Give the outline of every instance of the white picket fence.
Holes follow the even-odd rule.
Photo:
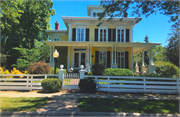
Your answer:
[[[149,77],[135,77],[117,76],[97,76],[85,75],[84,78],[86,79],[91,78],[89,79],[94,79],[94,80],[96,84],[96,90],[100,91],[117,92],[124,92],[141,93],[167,93],[172,94],[179,93],[180,86],[180,79],[173,78],[169,78]]]
[[[0,90],[38,90],[42,89],[41,84],[40,80],[41,81],[49,77],[54,78],[58,78],[59,76],[60,75],[46,74],[36,74],[32,75],[24,74],[0,74]],[[16,78],[11,78],[11,77],[15,77]]]

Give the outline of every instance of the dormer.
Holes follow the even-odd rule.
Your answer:
[[[104,10],[105,9],[101,6],[97,5],[87,5],[87,15],[91,17],[98,17],[97,14],[98,13],[102,13]],[[104,17],[107,17],[107,15],[106,13]]]

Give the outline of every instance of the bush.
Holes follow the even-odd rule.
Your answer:
[[[54,70],[55,68],[53,67],[51,67],[50,70],[50,74],[54,74]],[[61,68],[56,68],[56,73],[57,74],[59,74],[58,70]],[[65,70],[64,74],[68,73],[67,72],[67,71],[68,70],[64,69]]]
[[[157,61],[154,63],[156,67],[155,68],[156,73],[160,75],[162,77],[169,77],[178,76],[179,74],[179,68],[173,64],[168,62],[161,61]]]
[[[136,77],[161,77],[161,75],[157,73],[147,73],[135,72],[134,75]]]
[[[29,67],[28,68],[28,73],[31,74],[49,74],[50,72],[50,68],[49,64],[42,61],[38,61],[40,62],[31,63]]]
[[[49,79],[43,79],[41,83],[42,89],[43,87],[43,92],[52,92],[50,93],[54,92],[57,92],[61,90],[62,86],[62,81],[59,79],[55,78],[51,78]]]
[[[102,75],[104,72],[105,67],[103,65],[99,64],[94,64],[93,66],[92,64],[91,71],[92,69],[92,74],[95,75]]]
[[[79,88],[80,92],[85,93],[94,93],[96,90],[96,82],[95,84],[94,80],[90,79],[80,79],[79,86]]]
[[[106,71],[103,73],[103,75],[108,76],[134,76],[133,72],[132,71],[128,69],[119,68],[111,69],[113,68],[109,68],[104,70]]]

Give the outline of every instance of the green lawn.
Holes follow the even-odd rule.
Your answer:
[[[1,106],[0,110],[3,111],[35,111],[39,108],[45,105],[48,101],[53,100],[50,98],[46,98],[48,97],[44,98],[36,97],[35,98],[29,97],[25,97],[13,98],[5,97],[1,97],[0,100],[0,108]]]
[[[138,113],[153,113],[174,114],[178,114],[179,109],[178,100],[150,100],[132,99],[124,99],[106,98],[78,98],[79,102],[78,106],[80,110],[80,111],[85,112],[121,112]]]

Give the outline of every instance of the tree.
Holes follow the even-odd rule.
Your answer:
[[[99,20],[101,20],[104,16],[105,13],[107,13],[110,17],[111,20],[114,17],[120,17],[127,13],[130,8],[131,10],[131,16],[137,15],[136,16],[136,17],[140,17],[140,16],[144,15],[147,17],[152,14],[155,13],[155,14],[159,12],[159,13],[170,17],[170,20],[168,21],[177,22],[178,22],[179,10],[179,1],[177,0],[178,1],[160,0],[159,1],[153,0],[149,1],[143,0],[139,1],[129,0],[117,0],[119,1],[111,0],[112,1],[106,0],[102,0],[101,3],[101,4],[105,10],[104,11],[103,13],[99,13]],[[137,21],[139,20],[138,18]]]
[[[7,69],[11,69],[12,67],[11,65],[16,63],[17,59],[22,54],[16,49],[11,49],[16,47],[25,48],[30,50],[35,47],[34,46],[34,41],[35,39],[39,41],[47,40],[48,38],[47,34],[45,30],[50,27],[50,16],[52,16],[56,13],[54,9],[52,9],[53,4],[54,3],[49,0],[45,1],[22,1],[21,5],[19,2],[13,1],[13,3],[8,1],[4,1],[4,4],[9,8],[2,7],[3,15],[1,19],[2,25],[5,27],[1,28],[2,32],[1,33],[1,37],[2,53],[8,55],[6,66],[7,64]],[[7,9],[17,9],[23,12],[15,11],[12,10],[13,14],[18,14],[18,17],[12,18],[8,16]],[[14,19],[18,21],[18,23],[15,23]],[[16,7],[13,5],[11,4],[16,4]]]
[[[42,61],[45,62],[49,62],[49,55],[50,47],[46,44],[44,42],[40,42],[36,40],[35,41],[35,47],[31,49],[23,48],[17,48],[19,47],[14,48],[14,49],[19,51],[21,54],[21,56],[17,59],[16,64],[13,64],[13,66],[18,68],[18,69],[22,71],[27,70],[27,69],[31,63]]]
[[[169,33],[169,35],[168,39],[167,39],[169,43],[168,44],[166,47],[166,51],[165,55],[167,56],[167,60],[174,64],[174,65],[179,66],[179,58],[180,52],[179,54],[180,50],[179,52],[180,42],[180,38],[179,34],[180,30],[179,23],[178,25],[177,23],[173,25],[172,28],[172,33]]]

